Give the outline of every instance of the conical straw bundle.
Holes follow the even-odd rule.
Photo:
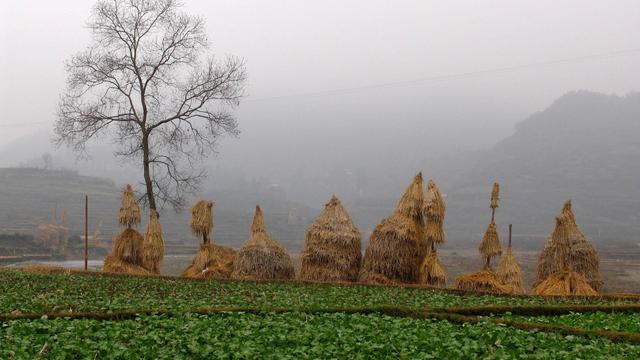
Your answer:
[[[424,195],[422,174],[418,173],[401,198],[394,212],[388,217],[384,219],[377,225],[372,234],[363,259],[363,266],[360,273],[359,280],[363,282],[378,283],[418,283],[420,276],[420,267],[426,255],[427,249],[425,238],[424,213]]]
[[[305,280],[334,282],[339,281],[357,281],[362,256],[361,252],[361,235],[347,211],[337,197],[333,196],[329,203],[325,207],[316,220],[305,232],[305,246],[301,254],[301,265],[299,278]]]
[[[539,256],[534,283],[534,286],[539,284],[552,274],[557,272],[563,270],[562,261],[566,261],[568,267],[572,270],[582,275],[595,291],[599,291],[603,284],[602,278],[599,269],[599,257],[597,252],[593,246],[586,238],[578,226],[576,222],[575,216],[572,210],[571,201],[567,201],[564,205],[559,218],[563,219],[564,224],[563,228],[558,229],[558,224],[549,238]]]
[[[500,198],[499,193],[500,188],[498,183],[494,182],[491,194],[490,209],[495,209],[499,207],[499,202]]]
[[[430,251],[421,266],[421,272],[420,283],[440,287],[445,287],[447,280],[446,273],[437,255],[437,253],[434,249],[434,251]]]
[[[502,251],[496,225],[494,221],[491,221],[488,226],[479,247],[479,251],[483,257],[488,258],[495,256],[500,255]]]
[[[497,279],[503,284],[511,286],[513,293],[518,294],[524,294],[523,282],[520,267],[513,253],[510,245],[501,257],[500,262],[496,270]]]
[[[430,201],[430,207],[432,211],[432,215],[435,219],[443,221],[445,216],[446,206],[443,197],[434,181],[430,179],[427,186],[429,196],[425,196],[425,199]]]
[[[551,275],[535,287],[532,292],[533,295],[553,295],[557,296],[574,295],[590,296],[597,295],[597,291],[592,288],[584,277],[580,274],[567,268]]]
[[[160,263],[162,262],[164,255],[164,248],[165,246],[161,227],[158,214],[155,210],[151,210],[149,223],[146,230],[143,247],[144,261],[144,266],[153,273],[160,274]]]
[[[121,225],[126,227],[130,227],[139,224],[141,221],[141,216],[140,209],[131,185],[126,185],[125,189],[123,190],[120,209],[119,208],[118,220]]]
[[[213,229],[214,221],[212,212],[213,202],[204,200],[201,200],[192,206],[191,211],[192,214],[190,226],[193,233],[197,235],[202,236],[205,243],[210,241],[210,235]]]
[[[235,279],[248,280],[263,280],[292,279],[295,275],[292,261],[289,255],[282,246],[267,233],[262,212],[260,207],[256,206],[251,235],[239,250],[237,257],[234,263],[233,270],[231,277]]]
[[[484,268],[484,269],[473,273],[461,275],[456,278],[456,287],[461,290],[477,292],[479,291],[484,292],[504,294],[508,294],[512,292],[512,288],[510,286],[502,284],[498,279],[495,273],[489,268]]]

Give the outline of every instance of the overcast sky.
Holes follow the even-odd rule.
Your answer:
[[[185,0],[185,11],[205,17],[214,53],[238,55],[246,60],[249,77],[246,99],[237,111],[242,137],[222,143],[221,159],[247,159],[277,169],[279,158],[304,145],[354,152],[396,147],[410,153],[440,148],[461,149],[488,146],[513,132],[513,125],[570,90],[583,89],[620,94],[640,90],[640,51],[604,57],[596,55],[640,48],[640,0],[595,1],[511,1],[354,1],[237,1]],[[0,148],[32,132],[51,132],[57,101],[65,82],[64,61],[90,44],[90,36],[85,26],[93,1],[83,0],[49,1],[23,0],[19,1],[0,0],[0,97]],[[574,60],[521,68],[511,71],[484,71],[568,59]],[[343,90],[392,83],[386,86]],[[458,74],[471,74],[459,77],[445,77]],[[412,145],[422,140],[424,147]]]

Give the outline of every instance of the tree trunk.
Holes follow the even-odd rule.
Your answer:
[[[149,147],[148,134],[144,134],[142,139],[143,155],[143,164],[144,176],[146,188],[146,194],[148,201],[150,210],[157,211],[156,206],[155,197],[153,191],[153,186],[151,177],[150,172]]]

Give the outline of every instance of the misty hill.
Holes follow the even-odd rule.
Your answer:
[[[49,170],[33,168],[0,168],[0,233],[19,233],[32,234],[38,224],[50,222],[55,209],[59,218],[63,210],[67,212],[67,222],[72,235],[82,234],[84,225],[84,195],[89,194],[90,233],[101,221],[103,237],[110,240],[118,230],[117,214],[121,189],[111,180],[94,177],[82,176],[71,170]],[[260,203],[264,210],[269,231],[288,248],[295,251],[302,247],[304,230],[320,211],[286,200],[284,192],[277,188],[262,187],[257,184],[248,184],[249,188],[233,191],[204,193],[203,197],[213,199],[216,204],[214,210],[215,219],[214,242],[239,247],[248,236],[255,203]],[[188,224],[190,214],[188,210],[177,214],[172,211],[166,211],[161,214],[161,220],[167,243],[175,251],[187,251],[197,245],[198,241],[190,232]],[[139,230],[144,231],[147,216],[143,216],[143,225]]]
[[[622,97],[580,91],[569,93],[557,100],[545,110],[537,113],[517,125],[515,133],[497,144],[481,156],[474,166],[460,176],[452,186],[441,186],[448,190],[449,214],[447,220],[450,235],[456,240],[479,240],[478,236],[483,232],[490,216],[488,201],[491,184],[494,180],[500,182],[503,199],[497,215],[498,224],[504,229],[509,222],[513,222],[516,234],[524,235],[522,247],[539,248],[554,226],[554,219],[566,199],[572,199],[579,224],[588,237],[603,246],[609,243],[640,245],[640,93],[635,93]]]

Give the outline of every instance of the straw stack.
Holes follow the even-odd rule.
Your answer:
[[[151,210],[149,223],[147,227],[144,239],[143,247],[144,267],[155,274],[160,274],[160,263],[162,262],[164,255],[164,240],[158,214],[155,210]]]
[[[579,228],[577,224],[575,216],[572,210],[572,204],[569,199],[564,205],[560,215],[566,221],[567,227],[567,241],[568,243],[566,251],[568,251],[567,258],[563,260],[558,258],[558,245],[552,233],[539,256],[534,282],[534,286],[539,284],[552,274],[562,270],[560,263],[565,260],[570,268],[584,277],[592,288],[596,291],[600,290],[603,284],[602,278],[599,269],[599,258],[598,253]]]
[[[508,247],[505,253],[501,257],[499,264],[496,271],[496,276],[500,282],[511,287],[514,294],[524,294],[523,282],[520,267],[512,251],[511,224],[509,226],[509,238]]]
[[[347,211],[337,197],[333,196],[313,224],[305,231],[305,245],[301,255],[301,267],[299,276],[300,280],[333,282],[346,281],[357,281],[361,260],[361,235]]]
[[[261,208],[256,206],[255,213],[251,229],[250,236],[240,249],[233,267],[232,278],[243,280],[278,280],[291,279],[295,276],[293,264],[289,255],[282,246],[267,233]]]
[[[395,210],[390,216],[384,219],[377,225],[372,234],[363,259],[363,264],[359,278],[360,282],[389,284],[398,283],[418,283],[420,279],[420,266],[425,258],[427,247],[425,239],[424,218],[424,195],[422,174],[418,173],[399,201]]]
[[[443,266],[437,256],[437,246],[445,242],[446,237],[444,231],[444,220],[446,205],[438,188],[433,180],[429,180],[425,197],[424,211],[426,224],[425,231],[426,242],[428,249],[428,253],[420,267],[420,283],[429,285],[442,287],[446,286],[446,273]]]

